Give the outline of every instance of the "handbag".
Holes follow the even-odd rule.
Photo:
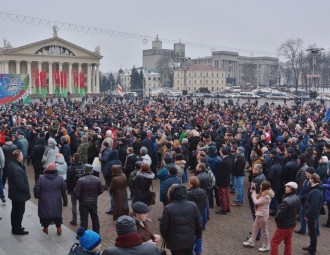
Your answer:
[[[102,171],[101,170],[101,163],[99,159],[99,157],[95,157],[92,164],[93,167],[93,171],[98,172]]]
[[[89,253],[82,248],[78,243],[74,243],[71,248],[68,254],[69,255],[89,255]]]
[[[326,212],[325,207],[323,204],[320,209],[320,215],[326,215]]]
[[[154,205],[156,202],[156,193],[154,192],[150,192],[149,206],[150,205]]]
[[[162,245],[160,250],[160,254],[162,255],[166,255],[166,249],[165,251],[166,246],[165,241],[163,238]]]

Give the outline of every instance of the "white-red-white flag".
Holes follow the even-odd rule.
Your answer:
[[[118,84],[117,87],[117,91],[121,97],[122,95],[123,97],[123,90],[120,84]]]

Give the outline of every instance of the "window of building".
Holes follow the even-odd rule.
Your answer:
[[[211,80],[212,85],[213,84],[213,80]]]
[[[179,90],[179,87],[177,87],[177,90]]]
[[[191,90],[190,86],[189,88],[188,86],[188,90]]]
[[[208,84],[208,80],[206,80],[206,84]]]
[[[177,80],[177,84],[179,84],[179,80]]]
[[[223,84],[223,79],[221,82],[222,86]]]
[[[151,77],[148,77],[148,80],[151,80]]]
[[[178,78],[180,76],[178,72],[177,75]]]
[[[196,71],[194,74],[194,77],[196,77]]]
[[[212,87],[212,91],[214,91],[214,87]]]
[[[202,80],[200,80],[200,84],[202,84]]]
[[[219,77],[218,74],[217,72],[217,77]]]
[[[206,77],[208,77],[208,72],[206,72]]]
[[[213,71],[211,76],[213,77],[214,73],[213,75]]]
[[[194,84],[196,84],[196,80],[194,80]]]
[[[224,77],[224,73],[222,73],[222,77]]]
[[[153,78],[154,82],[156,79],[154,76]]]
[[[190,85],[191,81],[191,80],[189,80],[188,82]]]
[[[196,87],[194,87],[195,92],[196,91]]]
[[[218,81],[217,79],[217,83],[218,85]]]

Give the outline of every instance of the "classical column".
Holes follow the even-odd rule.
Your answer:
[[[87,65],[87,93],[91,93],[91,66],[88,62]]]
[[[100,82],[99,77],[99,64],[97,64],[96,67],[96,85],[95,92],[98,93],[99,93]]]
[[[52,95],[54,93],[53,86],[53,79],[52,68],[53,62],[48,62],[49,66],[48,70],[49,70],[48,78],[49,86],[49,90],[48,94]]]
[[[80,95],[80,79],[81,67],[81,63],[78,63],[78,92]]]
[[[9,61],[7,60],[2,61],[4,62],[4,73],[7,74],[9,73]]]
[[[62,85],[61,82],[62,84],[61,79],[62,75],[61,77],[63,63],[61,61],[59,64],[59,73],[60,77],[59,78],[60,82],[59,87],[59,94],[62,94]]]
[[[4,73],[3,68],[3,61],[0,61],[0,74]]]
[[[95,67],[93,63],[92,65],[92,84],[91,93],[95,93]]]
[[[21,72],[20,67],[20,63],[21,61],[20,60],[16,60],[16,74],[20,74]]]
[[[68,86],[70,94],[74,93],[73,92],[72,85],[72,63],[69,62],[69,72],[68,70],[69,74]]]
[[[29,84],[30,94],[33,94],[32,87],[32,76],[31,65],[32,61],[27,61],[27,72],[29,76]]]

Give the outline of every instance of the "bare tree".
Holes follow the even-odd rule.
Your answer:
[[[174,60],[171,56],[163,56],[157,63],[157,70],[161,77],[163,87],[172,87],[173,85],[174,75],[174,71],[176,67],[176,64]]]
[[[285,42],[281,44],[278,50],[279,55],[285,57],[289,62],[291,66],[292,72],[293,70],[293,75],[296,91],[298,90],[299,74],[300,74],[299,65],[299,54],[301,51],[303,46],[303,42],[301,38],[298,38],[294,39],[290,39]]]

